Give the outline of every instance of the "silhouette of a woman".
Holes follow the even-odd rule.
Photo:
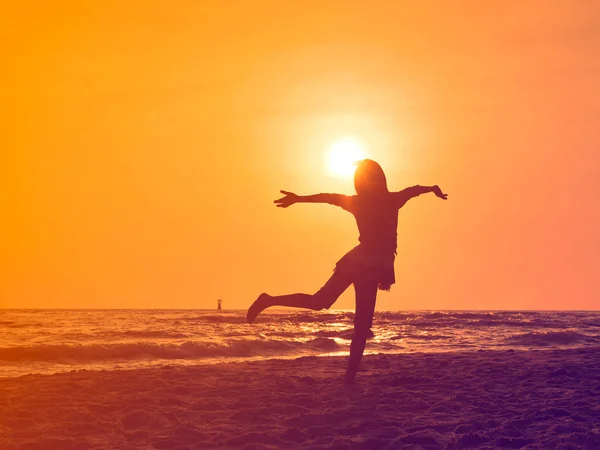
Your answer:
[[[265,293],[261,294],[248,310],[247,319],[251,324],[264,309],[273,306],[281,306],[305,308],[314,310],[329,309],[338,298],[350,285],[354,284],[356,303],[353,338],[351,343],[349,360],[346,375],[346,382],[353,382],[361,360],[372,323],[378,289],[389,290],[395,282],[394,265],[397,243],[398,210],[411,198],[431,192],[441,199],[448,199],[438,186],[413,186],[398,192],[389,192],[385,175],[380,165],[372,160],[366,159],[359,162],[353,178],[357,195],[328,194],[324,193],[306,196],[300,196],[288,191],[281,191],[285,196],[274,201],[278,207],[286,208],[296,203],[326,203],[338,206],[353,214],[357,222],[360,243],[338,261],[331,277],[319,291],[312,295],[300,293],[277,296],[271,296]]]

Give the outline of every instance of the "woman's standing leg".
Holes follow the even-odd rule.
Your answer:
[[[350,348],[350,353],[346,375],[346,383],[352,383],[357,372],[364,352],[368,335],[371,328],[375,308],[378,286],[378,282],[358,281],[354,283],[356,299],[356,304],[354,326],[354,334]]]
[[[352,279],[350,275],[340,270],[335,270],[333,274],[321,289],[314,294],[297,293],[293,294],[277,296],[271,296],[265,293],[261,294],[248,310],[247,315],[247,321],[251,324],[261,312],[268,307],[277,306],[295,307],[315,310],[328,309],[352,283]]]

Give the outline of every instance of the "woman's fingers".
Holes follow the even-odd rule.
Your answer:
[[[275,202],[277,207],[282,207],[284,208],[290,205],[291,204],[288,200],[287,197],[282,197],[284,198],[281,198],[273,201]]]
[[[279,199],[275,200],[274,201],[275,204],[276,202],[278,207],[286,207],[293,203],[293,200],[289,197],[293,198],[296,194],[293,193],[288,191],[282,190],[280,190],[280,193],[284,194],[286,196]]]

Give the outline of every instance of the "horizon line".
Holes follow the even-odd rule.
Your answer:
[[[19,310],[35,310],[39,311],[54,310],[91,311],[112,310],[117,311],[122,310],[161,311],[233,311],[246,311],[246,308],[232,308],[228,309],[224,308],[220,309],[212,308],[67,308],[63,307],[49,308],[42,308],[22,307],[18,308],[0,307],[0,311]],[[414,311],[466,311],[509,312],[507,311],[522,312],[588,312],[600,312],[600,309],[415,309],[408,308],[393,310],[394,309],[376,310],[374,312],[391,312]],[[313,311],[316,312],[332,312],[336,311],[355,312],[353,308],[345,309],[331,309],[323,311]],[[286,307],[275,307],[278,309],[284,309],[295,310],[298,308]]]

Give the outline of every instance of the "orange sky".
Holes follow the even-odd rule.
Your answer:
[[[134,308],[213,308],[220,297],[227,308],[246,308],[263,290],[272,294],[317,290],[329,276],[336,261],[358,241],[351,215],[328,205],[299,205],[283,211],[272,206],[279,190],[353,193],[352,181],[330,177],[323,164],[325,147],[340,136],[355,135],[386,171],[390,190],[417,184],[439,184],[451,197],[446,203],[430,195],[413,200],[400,212],[396,286],[379,296],[378,309],[598,309],[600,269],[600,2],[587,1],[478,2],[338,1],[151,2],[58,2],[41,6],[22,1],[3,12],[2,130],[0,307]],[[341,309],[354,306],[351,289],[335,305]]]

